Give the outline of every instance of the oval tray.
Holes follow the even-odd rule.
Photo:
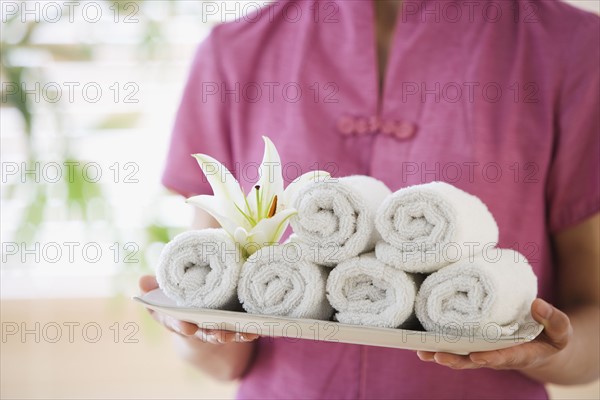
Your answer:
[[[244,312],[182,307],[179,307],[158,288],[143,295],[133,297],[133,299],[141,303],[147,308],[160,312],[178,319],[194,323],[204,329],[221,329],[244,333],[257,333],[263,336],[286,337],[291,340],[306,339],[415,350],[461,354],[507,348],[533,340],[543,330],[543,326],[532,320],[522,323],[514,335],[498,337],[496,328],[489,330],[489,335],[458,336],[452,333],[430,332],[415,330],[372,327],[346,324],[333,321],[314,320],[252,314]]]

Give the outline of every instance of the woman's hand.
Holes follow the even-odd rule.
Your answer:
[[[241,333],[223,330],[211,330],[203,329],[192,323],[181,321],[166,315],[150,310],[149,311],[153,318],[164,326],[169,330],[191,340],[195,340],[207,343],[216,344],[224,344],[234,342],[250,342],[255,340],[260,336],[250,333]],[[139,281],[139,288],[145,293],[158,288],[158,284],[154,276],[147,275],[141,277]]]
[[[538,297],[532,304],[531,311],[533,318],[544,326],[543,332],[533,341],[509,348],[492,351],[476,352],[465,356],[440,352],[417,351],[418,357],[424,361],[434,362],[455,369],[469,369],[486,367],[496,369],[519,369],[525,371],[534,369],[543,368],[553,362],[558,354],[569,344],[573,330],[568,316],[564,313]]]

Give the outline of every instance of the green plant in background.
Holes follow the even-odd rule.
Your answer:
[[[25,67],[11,65],[11,55],[15,49],[29,42],[35,27],[34,23],[28,23],[25,27],[20,40],[15,43],[6,43],[3,37],[0,47],[0,60],[2,80],[6,82],[16,83],[20,83],[24,81],[24,77]],[[17,109],[23,119],[24,125],[24,132],[28,139],[27,143],[30,144],[30,140],[32,132],[32,120],[31,105],[27,98],[22,91],[20,84],[15,87],[16,91],[10,95],[3,90],[1,95],[2,100],[1,104],[11,106]],[[4,30],[8,30],[14,25],[20,23],[18,16],[14,15],[5,22]],[[30,152],[30,145],[28,149]]]
[[[41,105],[34,102],[23,92],[21,83],[46,82],[43,67],[22,66],[16,61],[18,53],[25,50],[44,54],[54,60],[74,62],[93,62],[95,57],[93,45],[85,44],[60,44],[42,45],[34,43],[32,39],[37,31],[45,22],[22,22],[19,15],[14,15],[4,23],[3,30],[12,34],[3,34],[0,49],[1,77],[4,82],[14,83],[10,90],[0,94],[2,98],[1,106],[14,108],[22,118],[25,149],[25,161],[28,166],[45,160],[46,152],[35,148],[36,107],[48,107],[60,141],[58,155],[52,161],[62,165],[70,162],[74,169],[69,179],[61,179],[58,183],[36,182],[15,183],[4,185],[3,196],[9,199],[25,199],[26,204],[16,230],[14,240],[29,243],[36,239],[39,231],[38,227],[45,221],[49,207],[49,200],[58,198],[66,210],[69,219],[80,220],[87,226],[99,219],[111,222],[114,214],[101,185],[86,179],[81,166],[86,164],[86,160],[78,159],[71,150],[73,140],[65,127],[59,104],[48,103]],[[156,46],[161,43],[162,32],[161,24],[150,19],[138,18],[145,28],[138,44],[140,62],[156,59]],[[167,242],[173,231],[172,227],[150,222],[144,229],[142,248],[156,242]],[[111,114],[98,124],[98,129],[119,129],[133,127],[140,115],[131,114]],[[122,16],[134,5],[139,10],[144,2],[127,0],[106,0],[108,7],[118,7]],[[148,269],[148,262],[142,250],[138,255],[140,269]],[[99,215],[91,210],[91,205],[105,211]],[[116,240],[120,233],[114,230],[113,236]]]
[[[22,30],[20,38],[11,37],[12,42],[8,42],[3,39],[0,50],[3,81],[11,85],[2,85],[3,89],[10,88],[1,92],[2,106],[14,107],[22,117],[25,148],[25,164],[31,166],[43,161],[34,146],[35,103],[23,91],[22,83],[43,82],[45,78],[42,68],[26,67],[13,63],[14,53],[25,49],[35,51],[48,53],[55,59],[66,59],[74,61],[91,61],[91,49],[86,45],[81,45],[67,49],[62,46],[37,46],[30,41],[42,22],[21,22],[20,16],[15,15],[6,22],[4,30],[15,32],[18,25]],[[52,184],[41,182],[25,181],[27,182],[7,185],[5,195],[9,198],[13,198],[19,189],[23,191],[19,195],[27,198],[28,202],[16,231],[15,238],[18,242],[31,242],[37,237],[38,227],[44,220],[48,200],[52,195]],[[70,214],[83,215],[83,220],[88,221],[88,205],[92,199],[103,200],[102,190],[100,186],[83,178],[82,172],[76,170],[72,177],[58,182],[65,185],[64,203]],[[62,162],[73,162],[75,168],[82,163],[69,155],[69,136],[59,129],[62,141]],[[61,116],[56,104],[48,103],[57,126],[61,126]]]

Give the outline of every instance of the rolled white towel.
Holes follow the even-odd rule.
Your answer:
[[[336,311],[335,317],[339,322],[351,324],[392,328],[396,328],[407,322],[413,313],[415,299],[417,287],[414,278],[409,274],[378,261],[373,253],[368,253],[342,262],[332,270],[327,281],[327,298]]]
[[[496,249],[477,256],[470,260],[466,259],[450,265],[432,274],[425,279],[418,292],[415,309],[417,317],[427,331],[445,331],[458,332],[464,335],[477,334],[487,330],[487,335],[496,335],[494,329],[502,335],[510,335],[518,329],[518,324],[523,322],[530,313],[530,307],[537,294],[537,279],[524,256],[516,251],[505,249]]]
[[[484,248],[494,247],[498,241],[498,227],[492,215],[484,203],[477,197],[467,193],[449,184],[441,182],[433,182],[428,184],[411,186],[400,190],[387,197],[376,213],[375,225],[382,238],[377,244],[375,250],[377,258],[388,264],[409,272],[430,273],[461,259],[481,252]]]
[[[305,258],[306,255],[301,246],[293,242],[263,247],[251,256],[243,266],[240,281],[238,287],[238,295],[243,307],[248,313],[285,316],[289,317],[328,320],[334,311],[325,297],[325,287],[329,268],[315,264]]]
[[[178,235],[164,247],[159,260],[156,273],[159,286],[168,297],[176,301],[179,306],[195,307],[217,309],[239,309],[239,303],[236,289],[241,268],[243,262],[241,249],[223,229],[203,229],[184,232]]]
[[[291,225],[299,240],[307,244],[309,249],[308,256],[314,262],[321,265],[334,266],[340,262],[365,252],[372,251],[379,237],[374,227],[374,220],[376,211],[382,202],[392,192],[381,181],[365,176],[351,176],[342,178],[331,178],[327,181],[312,183],[302,190],[296,197],[293,203],[298,212],[291,220]]]

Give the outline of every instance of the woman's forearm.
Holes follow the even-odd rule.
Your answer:
[[[586,305],[565,310],[571,321],[573,332],[568,345],[561,351],[557,353],[541,365],[526,369],[521,371],[526,375],[541,382],[568,385],[587,383],[598,378],[600,373],[600,361],[598,356],[600,351],[598,336],[598,327],[600,323],[600,307],[596,305]]]
[[[197,339],[184,337],[179,335],[174,335],[175,337],[177,350],[182,358],[212,377],[219,380],[226,381],[240,378],[249,367],[251,362],[256,342],[234,342],[222,344],[214,344],[203,342]]]

